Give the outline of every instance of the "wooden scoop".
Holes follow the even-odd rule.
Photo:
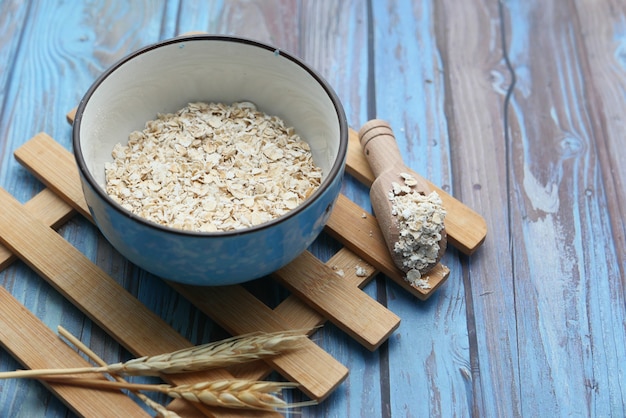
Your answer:
[[[382,120],[375,119],[366,123],[359,132],[359,139],[365,155],[375,177],[370,190],[370,200],[390,253],[395,264],[399,269],[406,273],[412,269],[406,267],[402,255],[397,253],[394,248],[399,239],[401,228],[398,221],[398,217],[393,212],[393,203],[388,195],[394,190],[394,185],[405,185],[405,179],[401,174],[409,173],[417,184],[409,186],[413,190],[423,195],[431,194],[431,189],[427,181],[409,168],[405,166],[392,130],[388,123]],[[445,227],[441,232],[441,238],[439,242],[439,250],[435,261],[418,270],[422,274],[427,273],[436,265],[445,252],[447,244],[447,237]]]

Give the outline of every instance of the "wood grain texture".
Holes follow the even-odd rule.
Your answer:
[[[55,193],[48,189],[44,189],[23,205],[28,211],[47,225],[55,229],[65,224],[75,213],[71,207],[63,201],[59,199]],[[7,266],[16,260],[17,258],[12,252],[2,245],[0,245],[0,271],[4,270]]]
[[[477,416],[520,416],[520,407],[516,321],[513,270],[509,248],[507,161],[504,122],[505,95],[511,79],[504,62],[501,44],[501,21],[497,2],[481,1],[460,4],[453,1],[445,1],[438,4],[436,11],[436,31],[446,85],[446,117],[448,124],[454,180],[452,186],[457,197],[485,217],[489,233],[482,248],[491,248],[463,263],[463,276],[458,278],[464,282],[467,319],[467,342],[470,356],[461,370],[467,385],[470,411]]]
[[[605,402],[601,411],[617,415],[624,414],[625,406],[623,385],[612,368],[623,370],[624,366],[620,359],[624,358],[624,324],[619,322],[624,316],[624,301],[626,297],[626,226],[626,155],[624,151],[624,134],[626,126],[624,111],[626,100],[626,5],[622,2],[610,1],[602,2],[580,1],[575,3],[578,14],[579,27],[577,31],[577,41],[588,57],[580,63],[587,81],[584,85],[584,92],[588,105],[589,128],[590,134],[595,142],[594,149],[597,154],[596,168],[599,172],[593,181],[604,189],[600,194],[590,187],[585,188],[584,193],[589,200],[588,206],[603,210],[602,223],[594,228],[594,235],[603,247],[600,254],[586,253],[587,258],[596,261],[583,274],[583,278],[590,277],[589,282],[592,291],[586,304],[595,331],[591,345],[600,348],[594,351],[594,362],[587,361],[587,371],[601,377],[594,378],[592,387],[603,387],[608,390],[598,399],[590,398],[594,402]],[[600,275],[590,272],[595,263],[601,264],[602,273],[606,274],[606,280]],[[600,278],[600,291],[595,291],[598,287],[592,277]],[[607,261],[613,262],[604,266],[602,258],[608,254]]]
[[[422,300],[426,300],[443,284],[450,274],[449,268],[440,263],[422,277],[428,282],[430,288],[421,288],[412,286],[404,279],[405,275],[395,264],[388,250],[381,230],[375,217],[367,212],[344,196],[340,195],[334,210],[326,226],[325,230],[365,260],[375,266],[383,273],[408,293],[417,297]],[[344,238],[349,231],[350,239]]]
[[[626,393],[616,382],[613,373],[601,370],[617,370],[626,351],[621,341],[626,337],[623,282],[620,276],[620,265],[613,237],[603,232],[611,229],[610,214],[603,203],[620,195],[607,197],[602,174],[602,163],[596,149],[602,132],[593,130],[593,94],[586,81],[596,79],[590,74],[582,36],[574,35],[597,29],[589,27],[582,31],[575,3],[556,2],[547,6],[542,2],[529,2],[523,5],[509,5],[510,33],[509,56],[517,77],[516,89],[511,101],[511,186],[518,192],[511,198],[512,242],[518,341],[533,341],[533,345],[519,344],[519,362],[530,365],[520,369],[521,413],[531,415],[539,412],[548,414],[577,413],[619,416],[626,412],[623,403]],[[552,257],[545,256],[554,249],[558,249]],[[564,387],[562,382],[569,382],[569,387]]]
[[[0,286],[0,304],[1,308],[0,319],[0,340],[4,342],[3,347],[14,355],[25,366],[31,369],[89,367],[93,365],[83,359],[74,349],[64,342],[34,315],[26,310],[8,291]],[[77,414],[83,416],[95,416],[105,411],[113,416],[138,417],[149,417],[147,413],[125,394],[120,392],[105,392],[55,384],[44,384],[48,389],[64,400],[69,408]],[[91,378],[102,378],[102,375],[92,375]]]
[[[400,318],[356,287],[345,281],[330,268],[310,253],[305,252],[291,263],[272,274],[281,283],[296,295],[300,297],[369,350],[374,351],[384,343],[398,326],[400,322]]]
[[[354,258],[339,266],[352,276],[348,279],[403,319],[389,341],[372,354],[330,323],[313,336],[316,343],[351,370],[347,378],[321,405],[301,411],[303,417],[532,416],[626,416],[625,349],[626,221],[626,155],[623,151],[626,108],[626,6],[621,0],[520,1],[387,0],[381,1],[227,0],[219,2],[172,1],[119,3],[97,0],[88,3],[4,0],[0,7],[0,186],[25,203],[44,187],[14,160],[12,152],[42,130],[70,148],[70,128],[63,122],[66,111],[75,106],[96,76],[117,59],[143,45],[191,30],[244,35],[275,44],[312,64],[331,84],[343,102],[350,126],[355,129],[376,116],[391,122],[407,165],[485,217],[489,233],[480,250],[469,258],[453,249],[443,257],[451,276],[425,303],[389,280],[353,280]],[[207,341],[219,328],[176,292],[120,258],[88,222],[77,217],[60,228],[61,235],[190,340]],[[0,282],[9,293],[50,328],[61,323],[111,361],[129,355],[20,261],[0,272]],[[0,416],[57,416],[73,415],[38,382],[1,382]],[[371,214],[366,189],[348,174],[342,192]],[[274,309],[284,317],[314,311],[288,297]],[[312,250],[327,259],[338,245],[324,236]],[[20,367],[6,351],[0,350],[0,370]],[[308,315],[304,324],[324,322],[322,316]]]
[[[368,100],[373,101],[374,115],[369,115],[369,119],[378,118],[386,120],[393,129],[406,165],[467,204],[453,187],[451,155],[453,149],[449,139],[448,122],[444,107],[449,89],[445,76],[450,70],[441,60],[447,49],[439,43],[438,23],[446,22],[437,18],[437,8],[442,2],[418,1],[398,1],[394,2],[371,2],[373,39],[370,52],[373,56],[372,68],[375,88]],[[404,319],[397,333],[390,341],[388,362],[389,376],[388,400],[390,413],[396,417],[404,411],[411,416],[468,416],[473,396],[469,383],[470,357],[462,271],[457,252],[451,248],[441,261],[450,268],[450,275],[445,284],[423,304],[417,307],[405,293],[392,285],[387,288],[388,307]],[[463,8],[475,8],[474,4],[456,2],[461,17]],[[458,45],[459,49],[467,49],[466,45]],[[411,366],[407,367],[407,359],[411,359]],[[480,207],[468,205],[476,210]]]
[[[590,128],[594,138],[598,142],[596,146],[608,210],[611,222],[611,231],[619,265],[622,288],[626,283],[626,219],[626,154],[624,150],[624,135],[626,124],[623,113],[626,85],[626,5],[619,1],[609,1],[598,3],[591,1],[576,2],[580,25],[578,40],[589,58],[581,64],[591,79],[585,85],[585,93],[589,103]],[[586,189],[584,194],[593,196],[594,189]],[[618,293],[614,293],[616,297],[623,298]]]
[[[39,133],[22,146],[15,150],[14,154],[16,159],[56,194],[67,197],[68,201],[73,203],[76,210],[88,220],[91,216],[83,194],[78,170],[72,154],[68,152],[46,133]]]

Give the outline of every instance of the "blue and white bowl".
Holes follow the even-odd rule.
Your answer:
[[[144,269],[167,280],[194,285],[224,285],[240,283],[264,276],[284,266],[308,248],[323,229],[340,191],[345,165],[348,141],[348,128],[343,108],[336,94],[324,79],[300,59],[273,47],[251,40],[225,36],[196,35],[175,38],[140,49],[116,63],[95,81],[79,104],[73,127],[73,146],[86,201],[97,226],[110,243],[129,260]],[[321,186],[299,206],[281,217],[260,225],[240,230],[221,232],[190,232],[159,225],[131,213],[109,197],[105,190],[105,163],[112,160],[111,151],[116,143],[126,143],[130,132],[143,129],[146,122],[155,118],[158,113],[172,113],[195,101],[231,103],[239,101],[251,101],[263,112],[280,117],[310,144],[314,162],[324,170]]]

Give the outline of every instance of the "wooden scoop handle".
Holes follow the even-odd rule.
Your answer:
[[[359,139],[365,155],[376,178],[383,173],[392,169],[400,170],[404,167],[404,163],[391,127],[385,120],[375,119],[367,122],[359,131]]]
[[[376,178],[380,177],[383,173],[388,172],[395,171],[394,176],[399,181],[401,172],[410,172],[418,183],[413,189],[424,194],[430,193],[431,189],[426,180],[405,166],[401,155],[392,129],[386,121],[378,119],[373,119],[364,124],[359,133],[359,137],[362,148],[368,162],[373,173]]]

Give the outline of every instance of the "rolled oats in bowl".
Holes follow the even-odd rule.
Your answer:
[[[142,131],[131,132],[127,145],[117,144],[112,151],[113,161],[105,165],[106,192],[126,209],[135,214],[158,224],[184,230],[203,232],[230,231],[258,225],[276,218],[297,207],[320,186],[323,171],[314,164],[308,143],[281,119],[258,110],[252,102],[237,102],[233,104],[194,102],[174,113],[159,114],[155,120],[148,121]]]

